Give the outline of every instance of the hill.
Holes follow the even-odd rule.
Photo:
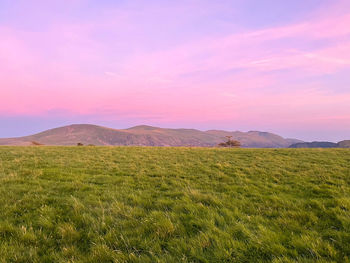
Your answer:
[[[327,142],[319,142],[316,141],[312,142],[306,142],[293,144],[288,147],[290,148],[338,148],[338,144],[337,143]]]
[[[24,147],[1,146],[0,151],[0,262],[184,262],[347,262],[350,257],[350,177],[349,149],[239,149],[140,147],[56,147],[52,146]]]
[[[170,129],[148,126],[144,125],[132,127],[127,129],[114,129],[95,125],[85,124],[76,124],[48,130],[40,133],[24,137],[0,139],[0,145],[32,145],[36,144],[55,145],[75,145],[78,143],[100,145],[127,146],[127,145],[142,146],[215,146],[219,143],[225,141],[225,136],[231,136],[242,143],[242,147],[271,148],[276,148],[287,147],[291,144],[302,141],[291,139],[285,139],[278,135],[266,132],[253,131],[247,132],[233,132],[213,130],[207,131],[203,131],[192,129]]]
[[[221,140],[227,136],[232,136],[233,139],[240,141],[243,146],[255,148],[284,148],[294,143],[301,142],[301,140],[293,139],[286,139],[278,135],[272,133],[256,131],[242,132],[239,131],[231,132],[219,130],[210,130],[206,132],[221,138]]]
[[[350,148],[350,140],[345,140],[337,143],[329,142],[316,142],[318,141],[312,142],[308,142],[296,143],[289,146],[289,148]]]
[[[350,148],[350,140],[346,140],[338,142],[338,146],[341,148]]]

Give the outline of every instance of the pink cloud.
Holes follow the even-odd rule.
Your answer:
[[[258,123],[265,119],[281,123],[306,122],[320,123],[326,119],[341,122],[349,117],[350,93],[340,94],[319,82],[311,85],[308,81],[293,84],[288,83],[301,76],[305,79],[326,74],[335,74],[341,70],[350,70],[350,15],[344,12],[338,16],[321,12],[316,14],[309,20],[288,25],[255,30],[245,30],[234,34],[209,36],[164,48],[134,50],[124,53],[125,43],[119,43],[119,37],[112,44],[97,36],[103,31],[109,31],[113,29],[123,35],[138,26],[130,23],[130,14],[116,10],[112,10],[95,23],[52,23],[47,31],[39,32],[29,32],[7,27],[0,27],[0,90],[1,94],[0,113],[38,115],[57,108],[65,109],[75,114],[90,114],[107,112],[129,116],[154,116],[174,121],[249,120],[253,123]],[[297,43],[307,42],[304,46],[296,47],[289,43],[290,38]],[[130,42],[137,41],[139,36],[131,34]],[[293,72],[287,76],[279,72],[288,70]],[[314,41],[320,44],[313,48]]]

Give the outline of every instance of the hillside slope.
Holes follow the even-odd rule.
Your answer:
[[[127,129],[115,129],[87,124],[76,124],[52,129],[36,134],[28,136],[15,138],[0,139],[0,145],[32,145],[36,143],[47,145],[76,145],[77,143],[99,145],[114,145],[112,146],[125,145],[154,146],[214,146],[226,140],[225,136],[232,136],[233,139],[238,140],[242,143],[242,147],[270,148],[277,147],[275,148],[287,147],[292,144],[301,141],[292,139],[285,139],[280,136],[271,133],[254,131],[246,132],[233,132],[212,130],[210,131],[201,131],[193,129],[167,129],[143,125],[134,127]]]
[[[295,143],[289,146],[289,148],[350,148],[350,140],[345,140],[337,143],[329,142],[319,142],[315,141],[313,142],[309,142]]]
[[[243,132],[238,131],[232,132],[217,130],[211,130],[206,132],[208,133],[222,138],[226,136],[232,136],[233,139],[241,142],[243,146],[249,147],[264,148],[282,148],[287,147],[292,144],[302,142],[302,141],[295,139],[286,139],[278,135],[272,133],[255,131]]]
[[[346,140],[338,142],[338,146],[341,148],[350,148],[350,140]]]
[[[312,142],[306,142],[293,144],[288,147],[290,148],[338,148],[338,144],[337,143],[327,142],[321,142],[316,141]]]

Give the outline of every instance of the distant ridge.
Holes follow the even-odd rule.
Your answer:
[[[151,146],[202,146],[209,147],[214,146],[226,140],[225,136],[232,136],[232,139],[240,141],[243,147],[262,148],[278,148],[289,147],[291,144],[303,142],[295,139],[286,139],[278,135],[272,133],[256,131],[243,132],[237,131],[232,132],[228,131],[216,130],[202,131],[194,129],[171,129],[142,125],[137,126],[126,129],[115,129],[89,124],[75,124],[48,130],[33,135],[15,138],[8,138],[0,139],[0,145],[37,145],[41,144],[48,145],[77,145],[77,143],[99,145],[111,145],[117,146],[128,145]]]
[[[319,142],[316,141],[312,142],[306,142],[293,144],[288,148],[337,148],[338,146],[338,144],[337,143],[327,142]]]
[[[289,148],[350,148],[350,140],[345,140],[337,143],[329,142],[318,142],[316,141],[312,142],[308,142],[296,143],[289,146]]]
[[[338,142],[338,147],[345,148],[350,148],[350,140],[345,140]]]

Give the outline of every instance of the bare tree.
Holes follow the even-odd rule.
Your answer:
[[[235,147],[237,148],[241,146],[241,143],[240,142],[236,140],[232,140],[232,136],[225,136],[227,139],[227,141],[222,143],[219,143],[218,146],[221,147]]]

